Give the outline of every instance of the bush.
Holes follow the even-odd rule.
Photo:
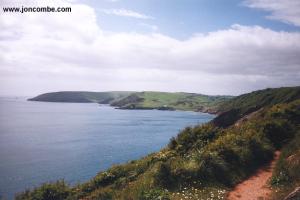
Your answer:
[[[172,137],[170,140],[169,145],[168,143],[168,148],[172,150],[176,150],[174,149],[176,148],[178,144],[175,138],[176,137]]]
[[[267,138],[271,141],[276,148],[280,148],[284,143],[284,142],[293,137],[293,134],[294,132],[290,123],[285,120],[273,120],[266,123],[263,128],[263,132],[265,133]]]
[[[39,187],[31,191],[28,190],[16,196],[16,200],[27,200],[31,199],[36,200],[64,200],[68,198],[72,193],[70,187],[62,180],[63,181],[58,181],[54,183],[46,183]]]
[[[167,191],[159,189],[152,189],[148,191],[143,191],[139,197],[138,199],[141,200],[170,200],[169,193]]]
[[[90,195],[89,195],[87,199],[91,199],[104,200],[113,200],[113,192],[112,190],[107,188],[104,188],[100,190],[97,190]]]
[[[230,184],[230,179],[228,176],[230,172],[228,163],[222,158],[219,156],[217,152],[205,152],[201,154],[199,154],[196,158],[197,162],[199,163],[199,167],[197,176],[203,180],[201,181],[210,182],[219,182],[225,184]]]
[[[170,144],[169,142],[169,147],[176,147],[176,151],[182,155],[183,155],[193,148],[201,148],[203,147],[216,138],[217,135],[221,133],[221,131],[219,131],[217,127],[210,123],[206,124],[194,127],[188,127],[179,133],[176,139],[171,139]]]
[[[154,185],[164,188],[168,188],[171,187],[173,180],[172,181],[172,176],[170,171],[170,167],[167,163],[161,162],[157,164],[157,167],[154,176]]]
[[[298,132],[294,140],[293,140],[282,149],[282,152],[277,163],[276,164],[274,172],[272,176],[271,183],[272,185],[283,186],[292,184],[296,182],[300,182],[300,133],[298,130]]]

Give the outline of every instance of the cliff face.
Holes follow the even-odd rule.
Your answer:
[[[241,181],[245,179],[255,171],[273,158],[274,153],[277,149],[282,152],[277,162],[271,180],[271,184],[280,191],[273,194],[275,198],[286,196],[300,181],[300,164],[295,157],[300,150],[300,134],[299,130],[300,120],[300,108],[299,87],[289,88],[269,89],[243,95],[232,99],[220,106],[218,110],[221,114],[210,123],[193,127],[188,127],[181,131],[176,137],[171,139],[167,147],[158,152],[149,155],[143,158],[120,165],[116,165],[105,171],[101,172],[88,182],[76,186],[70,187],[63,182],[48,184],[20,194],[16,199],[51,199],[55,195],[56,199],[116,199],[120,200],[139,199],[147,200],[160,199],[197,199],[201,198],[206,199],[224,199],[228,190]]]

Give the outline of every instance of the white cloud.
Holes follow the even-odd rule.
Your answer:
[[[158,29],[159,29],[157,25],[150,24],[144,23],[141,23],[137,24],[145,28],[154,32],[158,31]]]
[[[271,13],[268,17],[270,19],[282,21],[282,22],[295,25],[296,26],[300,26],[300,1],[298,0],[247,0],[243,3],[247,6],[251,8],[261,9],[267,11]]]
[[[300,32],[279,32],[257,26],[248,26],[234,25],[226,29],[204,34],[199,34],[183,41],[158,33],[145,34],[133,33],[108,33],[101,29],[97,23],[94,9],[86,5],[64,1],[64,5],[72,5],[72,13],[29,13],[23,14],[1,13],[0,30],[0,94],[36,94],[42,92],[62,90],[151,90],[200,92],[210,94],[237,94],[261,88],[300,84]],[[57,1],[52,1],[60,4],[63,0]]]
[[[104,9],[102,10],[105,14],[121,16],[122,17],[131,17],[141,19],[154,19],[153,17],[143,14],[130,10],[124,9]]]

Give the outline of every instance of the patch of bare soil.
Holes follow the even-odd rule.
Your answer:
[[[271,192],[271,190],[268,186],[268,181],[272,175],[273,169],[274,171],[275,164],[279,157],[280,153],[279,151],[275,151],[275,156],[271,163],[263,167],[256,171],[257,172],[246,180],[237,185],[228,195],[227,198],[229,200],[269,200]]]

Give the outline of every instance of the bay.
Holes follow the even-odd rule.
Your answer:
[[[0,102],[0,197],[12,199],[15,193],[31,188],[45,182],[65,179],[68,183],[73,184],[86,181],[94,176],[100,171],[107,169],[114,164],[118,164],[133,160],[159,150],[167,144],[172,136],[176,136],[184,127],[204,123],[213,119],[214,115],[202,113],[178,111],[138,110],[121,110],[105,105],[77,103],[64,103],[30,102],[23,98],[1,97]]]

